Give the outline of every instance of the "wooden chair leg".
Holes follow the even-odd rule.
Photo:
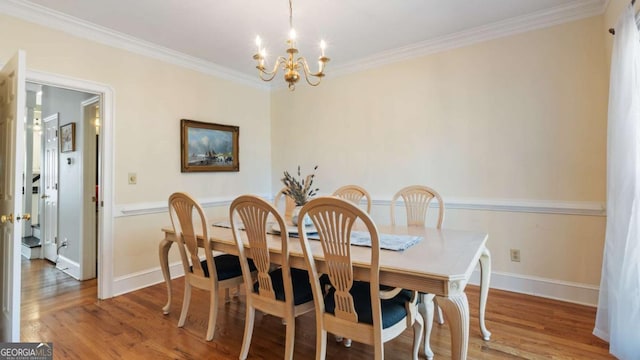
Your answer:
[[[218,292],[212,289],[210,293],[210,305],[209,314],[208,327],[206,337],[206,341],[211,341],[213,338],[216,324],[218,308],[217,305],[217,300]]]
[[[317,319],[316,321],[317,325],[316,330],[316,360],[325,360],[326,358],[326,348],[327,332],[323,329],[322,329],[320,323],[319,325]]]
[[[239,359],[244,360],[247,358],[250,346],[254,326],[255,314],[255,308],[249,304],[247,304],[243,342]]]
[[[383,360],[384,358],[384,343],[381,341],[375,341],[374,345],[373,343],[374,351],[374,359],[377,360]]]
[[[285,350],[285,354],[284,359],[293,360],[293,355],[295,339],[295,319],[292,317],[286,320],[286,331]]]
[[[190,302],[191,296],[191,285],[188,281],[188,279],[185,279],[185,288],[184,292],[183,301],[180,317],[178,323],[178,327],[183,327],[186,319]]]

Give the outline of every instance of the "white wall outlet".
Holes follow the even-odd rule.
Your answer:
[[[510,249],[510,258],[512,262],[520,262],[521,259],[520,254],[520,250],[518,249]]]
[[[137,174],[135,173],[128,173],[128,184],[137,184]]]

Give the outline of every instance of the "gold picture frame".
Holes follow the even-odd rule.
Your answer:
[[[60,152],[62,153],[75,151],[75,124],[73,121],[72,123],[61,125],[59,129],[60,148]]]
[[[203,122],[185,119],[181,119],[181,172],[215,172],[224,171],[239,172],[239,126],[234,126]]]

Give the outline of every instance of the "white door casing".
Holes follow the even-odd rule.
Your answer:
[[[24,125],[26,100],[25,69],[26,56],[23,50],[19,50],[0,72],[0,215],[5,216],[0,223],[0,258],[2,262],[0,266],[0,285],[2,292],[0,299],[0,342],[19,342],[20,336],[21,252],[22,225],[20,221],[22,217],[22,196],[24,157]]]
[[[114,140],[115,119],[114,114],[115,107],[114,98],[114,90],[109,85],[33,70],[27,70],[27,81],[45,85],[63,87],[69,89],[100,94],[101,98],[101,123],[99,151],[101,156],[98,163],[100,188],[99,198],[100,204],[98,216],[98,238],[97,242],[98,248],[98,299],[104,299],[112,297],[114,293],[119,293],[123,291],[116,289],[114,277],[113,261],[114,257],[113,233],[114,181],[114,159],[115,155]]]
[[[57,239],[58,229],[58,147],[58,112],[49,116],[43,120],[44,132],[44,155],[42,173],[42,194],[43,203],[42,210],[43,214],[41,227],[43,240],[43,253],[45,258],[53,262],[57,261],[57,249],[58,243]]]

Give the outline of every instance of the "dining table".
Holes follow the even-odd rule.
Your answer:
[[[491,334],[485,326],[485,311],[489,288],[491,269],[491,256],[487,247],[488,233],[401,225],[382,225],[377,227],[380,234],[420,236],[421,240],[403,251],[381,250],[379,278],[381,284],[413,290],[434,295],[449,324],[451,336],[451,349],[452,359],[466,359],[469,339],[469,305],[465,289],[477,264],[480,263],[480,288],[479,317],[480,329],[483,339],[489,341]],[[164,236],[159,245],[159,254],[161,270],[167,287],[168,300],[162,311],[169,314],[172,298],[172,290],[168,259],[169,249],[178,239],[172,227],[162,227]],[[210,226],[209,239],[212,250],[237,255],[238,251],[231,228],[223,226]],[[364,281],[370,280],[369,265],[372,251],[369,247],[352,245],[352,258],[355,278]],[[296,233],[290,233],[289,244],[290,267],[307,269],[301,245]],[[267,236],[272,262],[278,264],[282,263],[280,236]],[[319,273],[328,271],[324,261],[320,242],[308,239]],[[431,358],[430,348],[426,342],[427,357]],[[248,241],[242,231],[240,232],[248,248]],[[203,243],[204,239],[200,238],[198,242]]]

